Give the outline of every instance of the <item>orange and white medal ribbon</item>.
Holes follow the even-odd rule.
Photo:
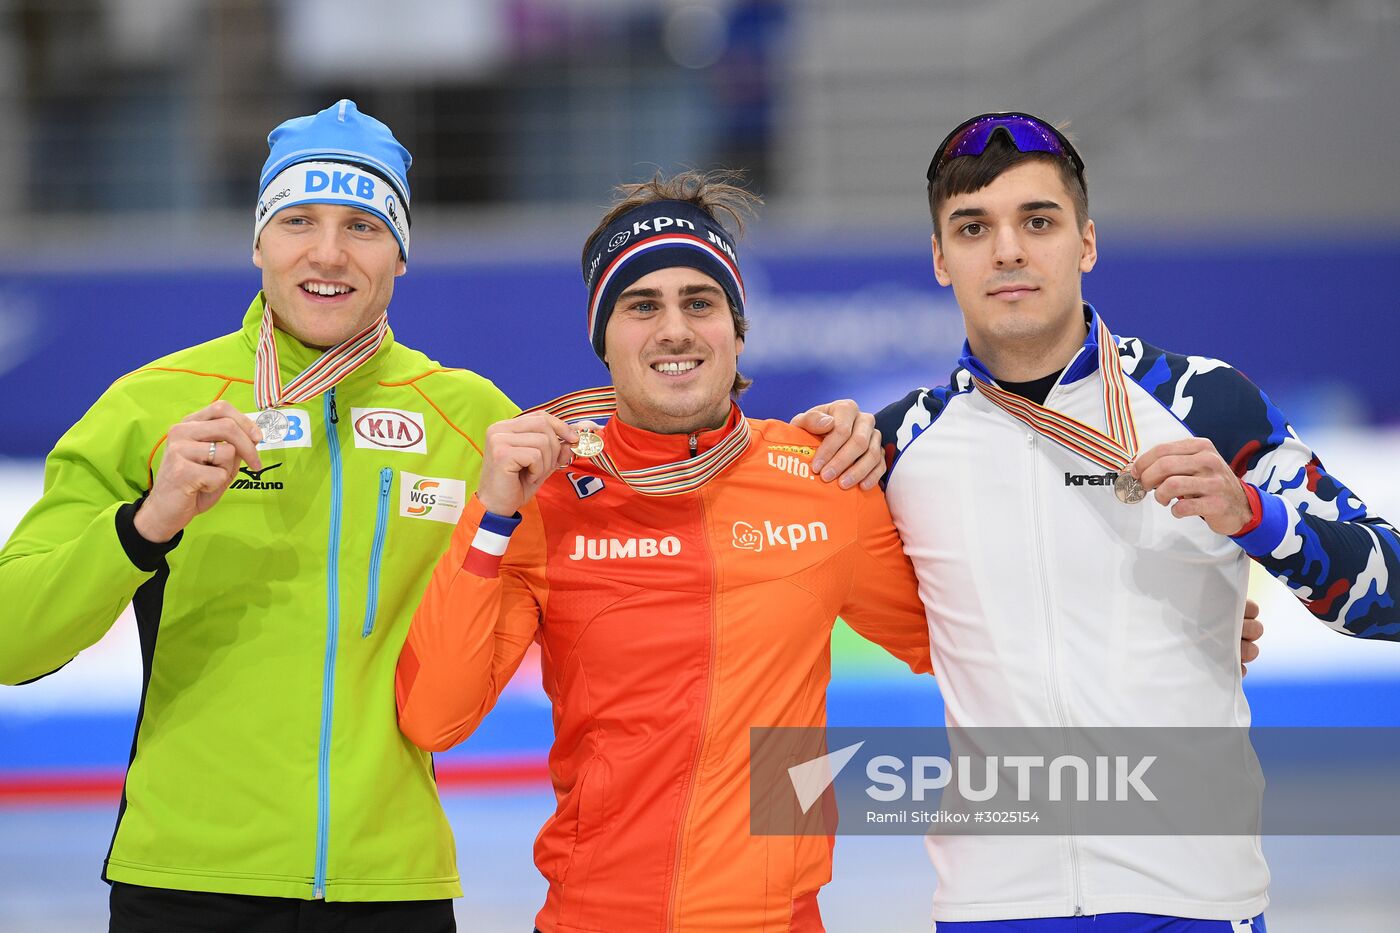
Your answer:
[[[1132,504],[1142,501],[1146,494],[1145,488],[1126,470],[1138,452],[1138,439],[1126,383],[1115,340],[1105,324],[1099,319],[1097,333],[1099,368],[1102,376],[1107,434],[1065,415],[1002,389],[977,377],[972,377],[978,388],[988,399],[1021,422],[1075,453],[1117,474],[1114,483],[1114,493],[1121,502]]]
[[[741,457],[750,444],[750,430],[747,420],[740,417],[721,441],[708,451],[687,459],[645,468],[622,470],[604,450],[603,438],[596,432],[581,429],[579,442],[571,448],[575,455],[592,459],[602,471],[618,479],[642,495],[660,497],[684,494],[698,489]],[[599,387],[571,393],[529,410],[545,412],[567,422],[610,417],[616,414],[615,393],[613,387]]]
[[[277,443],[285,439],[290,429],[290,420],[278,408],[318,396],[336,385],[374,355],[382,345],[387,335],[387,311],[358,333],[326,351],[284,387],[281,378],[271,308],[265,307],[260,327],[256,351],[254,387],[255,405],[260,410],[254,421],[262,431],[264,443]]]

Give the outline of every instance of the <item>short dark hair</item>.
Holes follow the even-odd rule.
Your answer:
[[[587,262],[588,245],[620,216],[640,206],[662,200],[671,200],[687,202],[708,214],[737,239],[743,235],[747,218],[754,216],[763,199],[742,186],[744,180],[742,173],[731,171],[704,171],[687,170],[667,177],[658,170],[651,179],[643,182],[617,185],[614,200],[608,211],[592,232],[586,237],[581,263]],[[749,321],[730,302],[730,309],[737,339],[743,339],[749,327]],[[737,399],[753,382],[737,370],[730,394]]]
[[[936,237],[941,241],[939,211],[943,204],[953,196],[982,190],[1010,168],[1028,161],[1045,161],[1056,165],[1073,204],[1076,220],[1081,231],[1088,220],[1087,189],[1071,159],[1048,152],[1021,152],[1003,131],[993,133],[981,155],[961,156],[950,160],[940,168],[935,181],[928,183],[928,200]]]

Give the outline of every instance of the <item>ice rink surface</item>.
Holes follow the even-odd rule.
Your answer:
[[[88,933],[105,929],[107,887],[98,877],[116,813],[112,805],[0,810],[0,931],[7,933]],[[1393,867],[1400,862],[1400,837],[1299,837],[1265,837],[1264,848],[1273,876],[1267,920],[1272,933],[1392,933],[1400,920],[1400,886],[1395,885]],[[535,831],[552,809],[552,797],[544,791],[495,794],[458,794],[444,801],[456,833],[465,896],[455,905],[461,933],[528,933],[544,895],[544,884],[530,860]],[[930,930],[929,907],[935,880],[919,836],[843,837],[837,841],[834,879],[820,897],[829,933],[874,933]]]

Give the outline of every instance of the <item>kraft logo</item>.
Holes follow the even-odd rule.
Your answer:
[[[579,534],[575,541],[575,548],[569,559],[574,561],[666,557],[678,556],[681,551],[681,541],[673,535],[660,538],[588,538]]]
[[[355,172],[335,170],[329,173],[319,170],[309,170],[306,174],[305,185],[307,193],[313,193],[329,189],[330,194],[342,194],[368,201],[375,200],[375,182],[373,178]]]
[[[661,232],[671,227],[685,228],[692,230],[697,229],[693,222],[681,218],[659,217],[648,221],[634,222],[631,232],[632,235],[639,235],[644,232]]]
[[[612,252],[624,245],[629,240],[631,235],[629,231],[621,231],[613,236],[608,243],[608,252]]]
[[[733,525],[733,546],[738,549],[762,552],[765,546],[785,546],[795,552],[800,545],[808,542],[829,540],[828,530],[824,523],[819,521],[805,524],[797,523],[777,525],[765,520],[761,529],[740,520]]]
[[[367,409],[353,408],[352,419],[356,447],[383,449],[414,453],[427,453],[423,416],[422,413],[391,409]]]
[[[1114,472],[1109,472],[1102,474],[1073,474],[1066,472],[1064,476],[1064,483],[1065,487],[1100,486],[1112,486],[1117,478],[1118,474]]]

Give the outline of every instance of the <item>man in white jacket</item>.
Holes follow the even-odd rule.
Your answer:
[[[1115,336],[1081,294],[1081,278],[1097,261],[1095,224],[1089,219],[1083,160],[1058,129],[1029,114],[991,112],[961,123],[936,150],[927,174],[935,276],[954,291],[968,330],[963,355],[948,385],[915,390],[877,415],[889,469],[885,478],[889,506],[920,579],[949,726],[1069,730],[1148,727],[1247,729],[1250,715],[1240,684],[1242,610],[1251,558],[1288,585],[1317,617],[1342,634],[1400,640],[1400,538],[1324,468],[1263,393],[1226,362],[1166,352],[1133,337]],[[1269,875],[1254,832],[1211,835],[1196,827],[1174,835],[932,835],[928,840],[940,883],[933,907],[939,933],[1198,933],[1263,927]]]

